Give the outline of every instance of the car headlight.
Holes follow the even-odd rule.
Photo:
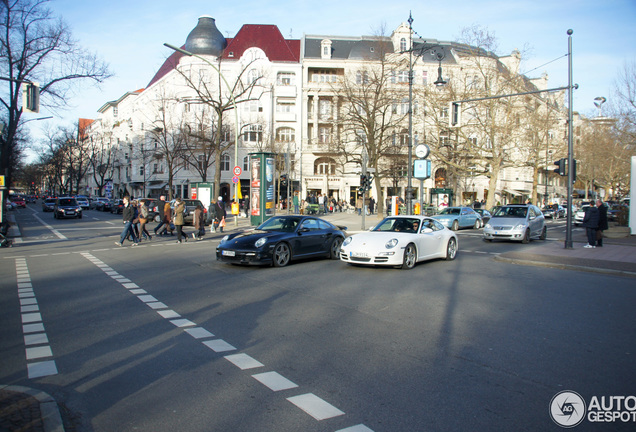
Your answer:
[[[257,248],[262,246],[267,242],[267,238],[265,237],[263,237],[259,239],[255,242],[255,247],[257,247]]]
[[[229,239],[229,235],[224,236],[221,240],[221,242],[225,242]]]
[[[490,228],[488,229],[492,228],[491,224],[489,223],[488,222],[485,226],[485,228]]]
[[[526,228],[526,224],[525,223],[521,223],[517,225],[516,225],[514,229],[517,230],[524,230]]]
[[[390,240],[385,244],[385,248],[390,249],[394,248],[398,243],[398,239],[394,238]]]
[[[343,241],[342,246],[346,246],[351,243],[352,239],[352,237],[350,236],[348,237]]]

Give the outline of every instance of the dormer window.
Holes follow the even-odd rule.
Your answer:
[[[325,39],[321,41],[321,58],[324,59],[331,59],[332,53],[332,44],[331,40]]]
[[[406,38],[401,38],[400,41],[400,51],[403,52],[407,50],[407,43]]]

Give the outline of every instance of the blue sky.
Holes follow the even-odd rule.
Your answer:
[[[505,55],[516,49],[530,48],[529,56],[522,62],[522,71],[529,71],[560,57],[560,59],[529,73],[532,78],[548,72],[550,88],[567,86],[567,29],[573,29],[573,44],[574,82],[580,85],[574,96],[574,109],[588,115],[595,115],[593,99],[599,95],[610,99],[612,85],[626,61],[636,61],[636,0],[456,0],[452,2],[419,2],[396,0],[390,2],[375,0],[324,0],[316,1],[300,0],[215,2],[208,0],[136,0],[99,2],[82,0],[52,0],[49,5],[54,13],[63,17],[82,46],[96,53],[107,62],[115,76],[98,88],[85,86],[70,102],[73,108],[55,119],[30,123],[35,138],[42,123],[70,125],[79,118],[96,118],[98,109],[106,102],[117,99],[126,92],[145,87],[171,51],[163,45],[164,41],[181,46],[201,15],[210,15],[216,19],[217,28],[227,37],[233,37],[243,24],[276,24],[285,37],[301,38],[305,34],[352,36],[376,34],[379,27],[384,26],[389,34],[412,13],[414,30],[423,37],[447,41],[457,40],[463,27],[479,25],[495,35],[498,41],[498,54]],[[40,116],[49,114],[42,110]]]

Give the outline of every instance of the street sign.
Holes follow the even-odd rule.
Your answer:
[[[0,187],[4,187],[5,185],[5,177],[4,175],[0,175]]]
[[[238,176],[234,176],[232,179],[232,182],[236,184],[237,183],[238,183],[240,179],[239,178]]]
[[[240,166],[235,166],[233,169],[233,174],[236,176],[240,176],[242,172],[242,168],[241,170]]]

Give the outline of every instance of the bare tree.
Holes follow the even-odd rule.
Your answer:
[[[90,134],[88,145],[89,159],[89,163],[92,170],[92,176],[98,189],[98,195],[103,197],[103,188],[105,187],[107,180],[112,178],[114,171],[114,154],[112,151],[112,135],[111,128],[105,127],[100,123],[100,130],[94,131]]]
[[[220,190],[221,174],[221,156],[227,152],[234,144],[234,134],[228,133],[232,124],[226,117],[227,113],[235,109],[238,105],[252,101],[258,101],[262,94],[261,82],[263,78],[262,73],[253,67],[258,59],[252,59],[240,67],[232,81],[226,81],[227,78],[218,73],[210,75],[210,66],[206,64],[197,65],[191,64],[189,68],[183,67],[177,68],[189,88],[195,91],[196,97],[196,102],[201,103],[210,108],[210,113],[206,114],[211,121],[209,128],[205,128],[205,133],[201,133],[198,137],[199,144],[205,151],[205,160],[214,165],[214,189],[211,196],[217,196]],[[217,58],[217,71],[222,70],[222,57]]]
[[[46,6],[47,0],[1,0],[0,5],[0,75],[8,84],[8,88],[0,93],[0,105],[8,118],[6,139],[1,143],[0,171],[7,176],[6,182],[11,186],[12,162],[16,148],[15,138],[22,114],[20,103],[20,87],[25,82],[36,82],[40,83],[41,103],[53,108],[65,107],[74,84],[87,79],[99,83],[110,76],[107,66],[90,53],[80,47],[76,40],[72,38],[70,30],[62,20],[55,18]]]

